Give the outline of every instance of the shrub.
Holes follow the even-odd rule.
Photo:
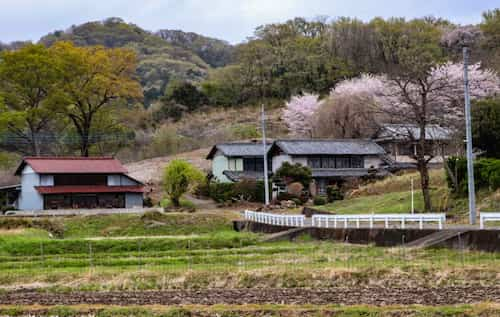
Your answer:
[[[474,162],[474,167],[475,185],[477,189],[486,188],[493,191],[500,188],[500,159],[483,158]],[[447,169],[446,173],[446,179],[449,187],[453,193],[461,196],[465,196],[468,190],[467,173],[467,162],[465,158],[461,157],[451,157],[446,161],[451,171],[456,174],[458,186],[455,186],[451,176]]]
[[[244,199],[245,200],[255,202],[265,202],[264,194],[265,190],[263,181],[247,180],[243,180],[236,183],[224,183],[214,182],[209,184],[209,197],[215,201],[220,203],[227,202]]]
[[[166,193],[172,202],[173,206],[178,207],[180,206],[180,197],[190,189],[203,181],[204,175],[196,168],[189,163],[183,160],[172,160],[165,169],[163,181],[163,186]]]
[[[143,206],[146,207],[153,207],[154,205],[153,199],[150,197],[145,197],[143,201]]]
[[[306,166],[301,165],[300,163],[292,164],[288,162],[284,162],[280,168],[276,171],[273,178],[276,182],[281,179],[285,181],[285,183],[289,184],[295,182],[300,182],[307,189],[312,180],[312,172],[310,168]]]
[[[325,197],[321,196],[315,196],[313,200],[313,204],[317,206],[321,205],[325,205],[327,203],[327,199]]]
[[[221,203],[231,201],[233,194],[234,183],[226,183],[214,182],[209,184],[209,197],[211,198],[216,202]]]
[[[328,186],[326,189],[327,194],[327,198],[328,202],[332,202],[336,200],[343,200],[344,198],[344,196],[340,189],[336,186]]]

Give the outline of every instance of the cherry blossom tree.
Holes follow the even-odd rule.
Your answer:
[[[304,94],[304,95],[292,97],[290,101],[286,103],[286,106],[282,117],[288,127],[289,131],[295,136],[302,137],[312,137],[313,125],[314,125],[313,120],[315,112],[319,109],[321,102],[318,95],[312,94]]]
[[[331,97],[348,96],[356,96],[367,105],[372,104],[382,114],[394,122],[409,124],[418,129],[408,129],[407,139],[418,146],[414,156],[421,179],[421,184],[426,212],[431,210],[431,203],[429,191],[429,182],[428,165],[433,156],[425,151],[426,147],[425,137],[427,128],[431,125],[435,125],[445,127],[460,126],[464,115],[464,109],[463,102],[464,98],[463,65],[449,62],[434,67],[420,75],[402,75],[396,76],[380,75],[374,76],[366,74],[359,77],[341,82],[331,93]],[[497,74],[491,70],[481,69],[480,63],[469,66],[469,82],[471,99],[479,99],[500,93],[500,82]]]

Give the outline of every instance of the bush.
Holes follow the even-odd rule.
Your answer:
[[[179,200],[183,194],[187,192],[203,181],[204,175],[195,167],[189,163],[183,160],[172,160],[165,169],[163,179],[163,187],[173,206],[178,207],[181,205]]]
[[[143,202],[143,206],[146,207],[153,207],[154,205],[153,199],[151,197],[147,197],[145,198],[144,198]]]
[[[300,182],[307,189],[312,180],[312,172],[310,168],[306,166],[301,165],[300,163],[292,164],[288,162],[284,162],[280,168],[276,172],[273,178],[276,182],[283,180],[287,184],[295,182]]]
[[[477,189],[486,188],[493,191],[500,188],[500,159],[483,158],[474,162],[474,167],[475,185]],[[466,158],[460,157],[451,157],[447,159],[447,163],[451,171],[457,174],[456,175],[458,186],[453,183],[452,178],[447,169],[446,174],[446,179],[449,187],[453,193],[464,197],[468,193],[467,170],[467,163]]]
[[[264,196],[265,190],[263,181],[247,180],[243,180],[236,183],[224,183],[214,182],[209,184],[209,197],[218,203],[229,202],[241,199],[254,202],[264,202],[265,200]]]
[[[325,205],[327,203],[327,199],[325,197],[321,196],[315,196],[313,200],[313,204],[317,206],[321,205]]]
[[[340,189],[336,186],[328,186],[326,189],[327,194],[327,198],[328,202],[332,202],[338,200],[343,200],[344,198],[344,196]]]

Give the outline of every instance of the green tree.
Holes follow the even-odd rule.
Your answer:
[[[174,206],[179,207],[180,205],[180,200],[181,196],[197,185],[204,181],[204,176],[202,172],[189,163],[183,160],[174,160],[169,163],[164,172],[163,183],[164,190]]]
[[[108,49],[101,46],[89,47],[77,47],[67,42],[58,42],[49,49],[59,62],[59,67],[62,71],[62,78],[61,88],[64,93],[64,106],[59,109],[72,123],[79,138],[79,149],[82,156],[88,156],[90,148],[96,139],[95,135],[104,132],[95,130],[95,121],[98,116],[110,111],[113,105],[126,104],[130,100],[142,97],[142,91],[140,85],[135,79],[136,57],[133,51],[118,48]]]
[[[483,22],[479,25],[482,31],[484,36],[483,47],[487,52],[488,58],[486,58],[484,62],[489,66],[500,72],[500,9],[496,8],[497,9],[486,11],[483,15]]]
[[[170,81],[166,88],[164,97],[162,99],[163,102],[169,102],[173,101],[181,105],[186,106],[188,111],[192,111],[196,109],[202,105],[206,102],[206,98],[202,91],[198,90],[199,89],[190,82],[182,81]]]
[[[55,118],[54,111],[59,102],[59,92],[60,74],[57,62],[46,48],[42,45],[35,45],[29,44],[15,51],[3,51],[0,56],[0,95],[4,101],[3,105],[4,109],[0,113],[0,124],[7,134],[7,138],[17,140],[12,147],[9,142],[3,142],[7,148],[24,154],[37,155],[41,154],[41,135]]]
[[[473,141],[473,145],[486,152],[486,156],[489,157],[500,158],[500,99],[496,98],[497,99],[488,99],[475,102],[472,108],[472,121]]]

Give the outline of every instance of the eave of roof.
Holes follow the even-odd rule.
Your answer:
[[[58,194],[81,193],[144,193],[144,186],[140,185],[134,186],[111,186],[99,185],[97,186],[35,186],[35,189],[41,194]]]

